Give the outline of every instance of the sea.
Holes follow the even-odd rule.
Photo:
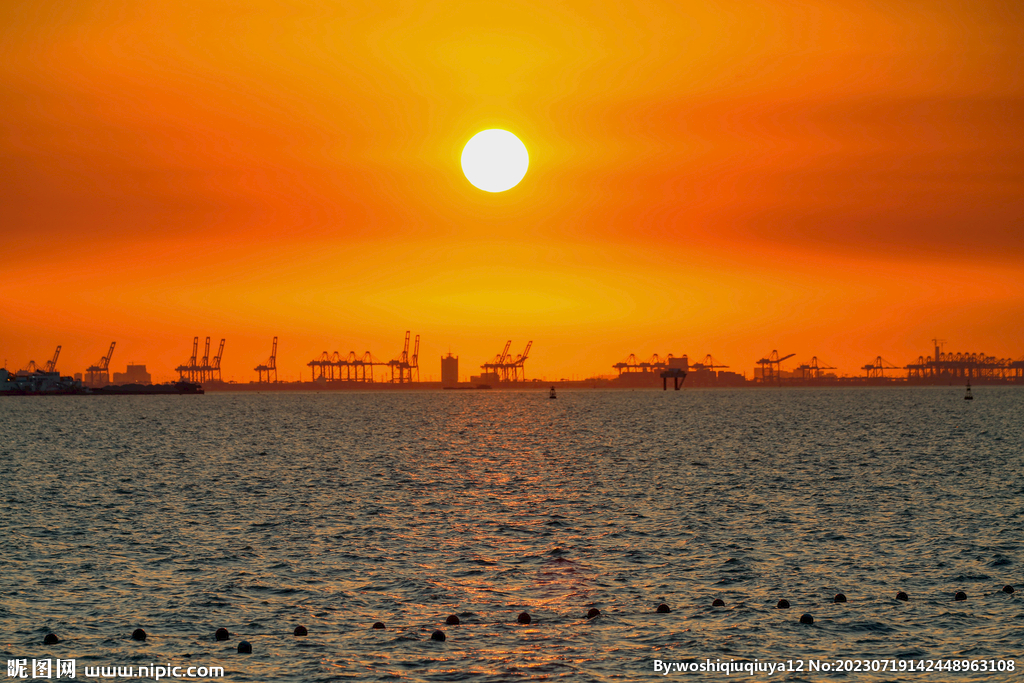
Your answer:
[[[170,679],[297,682],[360,681],[916,680],[924,681],[1013,680],[1024,666],[1024,388],[979,386],[966,402],[962,386],[912,388],[607,390],[547,391],[418,391],[211,393],[201,396],[65,396],[0,398],[0,640],[9,679],[28,678],[94,681]]]

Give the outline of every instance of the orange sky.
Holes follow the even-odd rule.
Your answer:
[[[946,348],[1021,358],[1024,347],[1024,11],[1017,2],[858,1],[485,3],[435,2],[83,2],[0,3],[0,307],[0,354],[10,368],[47,360],[62,343],[61,371],[80,372],[118,341],[112,369],[142,361],[162,381],[190,354],[192,336],[227,337],[224,377],[248,382],[278,335],[280,378],[293,380],[320,351],[370,351],[385,360],[397,355],[406,328],[422,335],[421,377],[439,376],[438,356],[452,348],[467,375],[512,339],[515,353],[534,340],[527,377],[605,374],[630,352],[714,357],[747,374],[771,349],[798,354],[784,369],[816,356],[850,374],[879,355],[901,366],[931,351],[931,337],[947,339]],[[493,126],[512,130],[530,149],[531,168],[520,186],[496,196],[472,188],[458,166],[462,146],[476,131]]]

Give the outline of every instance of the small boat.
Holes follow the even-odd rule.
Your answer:
[[[549,394],[549,399],[556,399],[556,392],[555,387],[551,386]]]
[[[973,400],[971,389],[970,381],[968,379],[968,382],[966,386],[966,392],[964,398],[966,400]]]

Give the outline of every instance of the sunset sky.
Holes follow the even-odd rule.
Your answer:
[[[439,379],[439,356],[451,350],[468,376],[512,339],[515,354],[533,339],[527,378],[604,375],[630,353],[712,356],[747,376],[770,350],[796,354],[785,370],[816,355],[850,375],[879,355],[900,366],[930,352],[933,336],[946,340],[946,349],[1021,358],[1024,347],[1024,3],[977,0],[694,2],[416,2],[112,1],[0,3],[0,307],[0,358],[11,370],[49,359],[60,343],[62,373],[81,372],[117,341],[112,371],[139,361],[162,382],[189,356],[193,336],[227,338],[223,378],[248,382],[278,336],[280,379],[310,378],[306,363],[325,350],[395,357],[407,328],[421,335],[421,377]],[[520,185],[500,195],[479,191],[463,177],[459,159],[465,141],[485,128],[507,128],[527,144],[531,167]]]

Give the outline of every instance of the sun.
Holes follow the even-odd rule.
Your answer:
[[[529,157],[526,147],[513,133],[500,129],[489,129],[477,133],[466,144],[461,155],[461,165],[466,177],[473,186],[485,191],[495,193],[506,191],[516,186],[526,174],[529,163]]]

